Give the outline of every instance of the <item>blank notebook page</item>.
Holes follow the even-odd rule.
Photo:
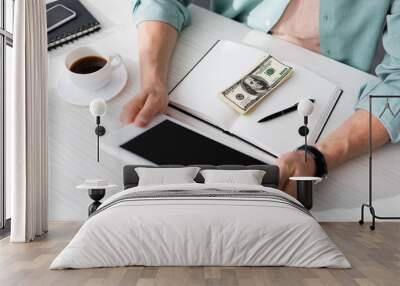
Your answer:
[[[231,85],[238,80],[269,55],[257,49],[227,41],[220,41],[170,94],[170,101],[177,106],[205,120],[228,131],[234,122],[240,115],[219,98],[219,93]]]
[[[315,143],[322,128],[339,95],[340,91],[335,84],[303,68],[287,63],[294,68],[294,73],[289,79],[269,95],[250,113],[241,117],[236,121],[231,129],[231,133],[238,134],[243,138],[262,148],[266,148],[270,152],[276,155],[280,155],[284,153],[292,150],[304,143],[304,138],[298,134],[298,128],[303,125],[303,117],[296,111],[266,122],[258,123],[257,121],[267,115],[277,112],[298,102],[303,99],[315,99],[314,108],[313,112],[309,118],[309,143]]]
[[[270,114],[286,108],[303,99],[315,99],[314,111],[309,120],[310,133],[309,137],[311,144],[315,142],[339,96],[340,90],[335,84],[301,67],[288,63],[286,64],[294,68],[293,76],[285,82],[259,103],[255,108],[245,115],[241,115],[235,111],[225,102],[220,98],[219,93],[247,74],[269,54],[264,51],[244,45],[227,41],[219,41],[209,52],[177,86],[170,94],[171,103],[192,114],[240,137],[275,155],[279,155],[292,150],[305,142],[304,138],[299,135],[297,130],[303,124],[303,119],[296,111],[264,123],[257,123],[258,120]]]

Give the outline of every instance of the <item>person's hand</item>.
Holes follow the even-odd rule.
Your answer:
[[[279,168],[280,175],[279,182],[279,189],[291,195],[296,198],[297,197],[296,190],[296,185],[294,181],[290,181],[288,177],[297,176],[313,176],[315,173],[315,163],[312,157],[308,155],[307,158],[307,162],[305,162],[305,155],[304,151],[297,151],[293,152],[290,152],[283,155],[277,160],[277,165]]]
[[[168,105],[168,98],[167,94],[166,89],[163,85],[154,85],[143,88],[139,94],[134,97],[123,106],[123,110],[120,116],[120,120],[124,125],[128,124],[133,123],[139,127],[144,127],[157,115],[165,112]]]

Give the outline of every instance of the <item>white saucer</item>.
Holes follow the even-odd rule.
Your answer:
[[[111,99],[120,93],[125,86],[128,78],[128,74],[124,62],[120,66],[115,69],[112,73],[112,78],[108,84],[104,87],[100,89],[93,91],[82,89],[78,87],[72,82],[68,76],[67,72],[64,72],[60,78],[57,84],[57,92],[60,97],[67,102],[75,105],[84,106],[88,106],[93,99],[102,99],[106,101]]]

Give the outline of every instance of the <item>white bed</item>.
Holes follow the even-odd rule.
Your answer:
[[[87,220],[69,244],[51,264],[50,269],[105,267],[136,265],[157,266],[279,266],[349,268],[350,264],[341,252],[330,239],[318,223],[299,202],[279,190],[262,186],[229,184],[193,184],[183,184],[134,187],[116,194],[105,201],[94,215]]]

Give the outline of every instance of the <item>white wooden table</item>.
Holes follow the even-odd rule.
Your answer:
[[[73,189],[75,185],[87,178],[103,178],[116,183],[122,188],[122,167],[127,163],[101,152],[101,164],[96,163],[94,120],[87,108],[74,106],[63,101],[57,94],[56,85],[61,74],[64,57],[71,50],[79,46],[94,45],[119,53],[124,59],[129,75],[128,83],[120,95],[108,102],[108,112],[102,122],[109,132],[120,128],[119,115],[122,109],[122,105],[140,90],[136,29],[133,24],[131,2],[126,0],[85,0],[85,4],[95,15],[104,26],[102,31],[50,52],[49,69],[49,143],[50,161],[49,220],[85,220],[89,200],[86,195]],[[217,39],[225,39],[239,42],[251,38],[251,43],[260,42],[264,49],[276,57],[304,67],[338,84],[345,91],[324,131],[323,137],[333,130],[352,113],[359,87],[373,76],[278,39],[265,35],[254,40],[254,32],[243,25],[195,6],[191,6],[192,16],[192,25],[185,30],[180,37],[173,61],[169,83],[172,86],[194,61]],[[359,219],[360,205],[367,200],[368,174],[368,162],[366,156],[353,161],[330,173],[329,179],[318,186],[316,191],[313,212],[318,219],[325,221],[350,220],[355,221]],[[400,212],[400,151],[399,146],[389,145],[374,154],[376,210],[381,215],[393,215]],[[207,125],[174,110],[169,110],[170,114],[182,121],[197,128],[223,143],[268,162],[273,162],[272,158],[260,151]],[[139,157],[137,161],[128,163],[143,163]]]

